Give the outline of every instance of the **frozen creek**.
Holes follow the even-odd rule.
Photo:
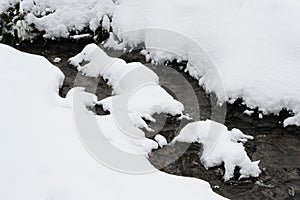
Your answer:
[[[242,181],[232,180],[227,183],[223,182],[220,175],[223,173],[223,167],[206,170],[200,163],[199,154],[201,154],[201,146],[196,144],[191,145],[190,147],[178,160],[166,167],[162,168],[162,171],[182,176],[196,177],[208,181],[211,185],[214,191],[226,197],[233,199],[300,199],[300,127],[292,127],[282,128],[281,122],[289,115],[287,111],[282,111],[280,116],[266,116],[261,120],[256,112],[251,117],[242,113],[247,109],[238,102],[231,105],[227,105],[227,110],[225,124],[229,128],[237,127],[247,134],[249,134],[255,137],[255,141],[248,141],[245,146],[249,157],[253,160],[261,160],[260,166],[263,172],[258,179],[247,179]],[[64,85],[60,92],[63,97],[74,86],[74,82],[77,72],[72,66],[68,65],[67,60],[81,51],[85,45],[91,41],[83,41],[77,42],[64,41],[43,43],[43,41],[37,41],[31,44],[24,43],[16,47],[20,50],[27,52],[45,56],[51,62],[62,70],[66,77]],[[182,72],[185,77],[193,87],[198,99],[201,113],[201,119],[204,120],[211,116],[211,104],[213,103],[201,88],[200,89],[197,82]],[[162,150],[154,152],[150,155],[150,160],[153,165],[159,167],[171,157],[176,149],[168,147]],[[170,141],[178,130],[179,123],[170,119],[160,133]],[[96,94],[100,100],[111,95],[111,88],[103,81],[98,82]],[[88,89],[94,87],[97,79],[82,76],[77,86],[84,86]],[[127,61],[137,61],[145,63],[144,57],[135,52],[121,56]],[[161,84],[173,82],[172,78],[166,79],[161,79]],[[106,114],[98,106],[95,111],[99,114]],[[62,60],[58,63],[52,62],[58,57]],[[178,65],[174,63],[174,68],[179,70]]]

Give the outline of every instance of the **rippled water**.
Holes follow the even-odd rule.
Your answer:
[[[260,166],[263,171],[260,177],[256,179],[248,179],[241,181],[237,181],[238,173],[235,179],[226,183],[222,182],[223,167],[217,167],[206,171],[200,162],[201,150],[201,145],[197,144],[191,145],[188,149],[181,157],[171,164],[162,168],[161,170],[168,173],[184,176],[200,178],[208,181],[211,185],[214,191],[226,197],[233,199],[300,199],[300,128],[296,127],[282,128],[282,120],[290,114],[283,110],[279,117],[271,115],[259,120],[257,112],[250,117],[242,113],[246,108],[241,102],[237,102],[231,105],[227,105],[227,109],[225,123],[229,128],[237,127],[247,134],[255,136],[255,140],[246,143],[246,149],[248,154],[252,160],[261,160]],[[56,56],[62,59],[61,63],[53,63],[62,70],[66,77],[63,87],[59,93],[64,96],[70,88],[74,87],[74,81],[76,77],[76,86],[85,86],[91,92],[95,90],[99,100],[111,95],[111,88],[101,79],[90,78],[78,75],[75,69],[67,63],[68,58],[77,54],[89,41],[82,41],[78,42],[62,41],[43,43],[43,41],[37,41],[33,43],[24,43],[17,47],[23,51],[45,56],[52,62]],[[200,114],[200,120],[210,119],[212,114],[212,105],[216,103],[215,98],[208,95],[199,87],[196,81],[180,70],[180,64],[172,63],[168,65],[175,69],[174,74],[179,73],[184,76],[196,94],[199,105]],[[163,149],[153,152],[149,158],[153,165],[159,167],[163,166],[182,147],[178,146],[173,148],[168,146]],[[176,80],[172,74],[164,74],[162,71],[160,79],[161,84],[170,92],[175,90],[183,95],[188,95],[186,88],[177,83]],[[163,135],[170,141],[180,129],[180,123],[169,117],[164,127],[159,133]],[[139,61],[145,63],[144,57],[135,52],[122,55],[122,58],[128,61]],[[191,109],[187,111],[193,116],[197,116],[199,113]],[[160,70],[163,66],[149,66],[154,70]],[[98,114],[105,114],[99,106],[96,110]],[[189,102],[187,101],[185,106],[188,107]],[[214,119],[218,120],[217,114]],[[218,113],[217,109],[214,113]]]

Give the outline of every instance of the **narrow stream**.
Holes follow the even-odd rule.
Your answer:
[[[246,143],[246,150],[251,160],[261,160],[260,167],[263,171],[260,177],[256,179],[248,179],[237,182],[237,178],[226,183],[222,182],[223,167],[217,167],[206,171],[200,162],[201,149],[201,145],[197,144],[192,144],[188,150],[176,161],[160,170],[168,173],[182,176],[195,177],[208,181],[211,185],[214,191],[226,197],[233,199],[300,199],[300,127],[294,127],[282,128],[282,121],[290,114],[286,111],[282,111],[279,116],[272,115],[259,119],[257,110],[251,117],[242,113],[247,108],[239,101],[231,105],[227,105],[227,111],[225,121],[225,125],[231,129],[235,127],[240,129],[245,133],[255,136],[255,140]],[[24,43],[16,47],[23,51],[44,56],[51,62],[62,70],[66,77],[63,87],[60,92],[60,96],[65,96],[69,89],[73,88],[75,77],[78,81],[76,86],[84,86],[88,90],[93,88],[97,85],[96,94],[100,100],[111,95],[111,88],[106,85],[105,81],[78,75],[77,70],[68,64],[67,60],[81,51],[90,41],[84,40],[78,42],[68,41],[53,41],[45,43],[38,40],[33,43]],[[181,70],[179,64],[169,64],[175,69],[182,74],[192,87],[197,96],[202,120],[209,119],[211,115],[212,104],[211,99],[198,85],[197,81],[190,77]],[[164,151],[156,151],[151,154],[149,160],[155,166],[160,166],[174,153],[174,149],[170,147],[165,147]],[[170,119],[160,133],[165,136],[170,141],[179,130],[179,123]],[[139,61],[145,64],[145,58],[136,52],[132,52],[121,56],[127,61]],[[160,80],[163,87],[169,81],[177,81],[170,79]],[[61,63],[54,63],[53,60],[57,57],[61,58]],[[96,111],[99,114],[106,114],[97,106]],[[178,88],[177,89],[185,93],[184,89]],[[158,66],[150,66],[154,69]]]

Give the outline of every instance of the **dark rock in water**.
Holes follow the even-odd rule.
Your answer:
[[[291,114],[287,111],[282,111],[279,116],[272,115],[259,119],[257,110],[251,117],[242,113],[247,109],[240,100],[235,103],[227,106],[227,111],[225,121],[225,125],[231,128],[238,128],[247,134],[253,135],[256,139],[245,144],[245,148],[249,156],[252,160],[261,160],[260,168],[262,169],[262,173],[259,178],[254,179],[245,179],[238,182],[238,168],[236,171],[234,179],[226,183],[223,182],[222,177],[224,170],[222,166],[206,170],[201,164],[200,158],[202,149],[201,144],[182,144],[178,143],[173,146],[166,146],[151,153],[149,159],[152,164],[163,171],[167,173],[203,179],[210,183],[214,191],[226,197],[233,199],[300,199],[300,127],[291,127],[283,128],[281,124],[284,119]],[[45,42],[41,40],[30,43],[23,43],[17,48],[23,51],[45,56],[51,62],[57,57],[61,57],[61,63],[52,63],[57,66],[62,70],[66,77],[64,84],[60,92],[60,96],[65,96],[69,89],[75,86],[83,86],[87,88],[87,91],[95,92],[100,100],[111,95],[111,89],[104,80],[81,76],[72,66],[68,65],[67,60],[81,51],[85,45],[91,42],[90,40],[82,40],[75,42],[71,42],[67,40]],[[197,96],[201,113],[200,120],[210,119],[212,112],[212,106],[216,101],[213,95],[208,95],[198,86],[198,82],[186,74],[182,72],[182,63],[178,64],[176,62],[168,64],[182,74],[192,87]],[[150,123],[150,126],[164,136],[169,143],[180,130],[188,121],[179,121],[169,116],[157,115],[158,122],[167,122],[165,123]],[[122,58],[128,61],[139,61],[145,63],[145,58],[138,53],[138,50],[131,53],[123,54]],[[169,89],[169,83],[176,80],[172,79],[172,75],[167,75],[160,79],[163,86],[167,85]],[[97,106],[94,110],[99,114],[108,114],[102,108]],[[176,85],[177,88],[184,96],[185,90]],[[155,66],[149,66],[155,70]],[[154,137],[150,133],[148,137]]]

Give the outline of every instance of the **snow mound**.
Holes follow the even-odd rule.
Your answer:
[[[121,173],[98,163],[83,147],[76,131],[77,126],[74,120],[74,101],[78,100],[83,105],[94,105],[96,96],[84,92],[83,89],[78,88],[71,90],[66,99],[59,97],[58,91],[63,82],[64,76],[58,68],[50,64],[45,58],[23,53],[5,45],[0,44],[0,66],[1,70],[0,79],[0,87],[3,97],[0,101],[1,116],[0,131],[0,156],[1,160],[0,185],[3,189],[0,194],[0,199],[29,199],[33,200],[48,199],[74,200],[91,199],[141,199],[151,200],[159,197],[163,199],[180,199],[187,198],[191,199],[200,196],[205,199],[223,199],[218,195],[214,193],[207,182],[200,180],[169,175],[159,171],[150,174],[134,175],[126,173]],[[117,133],[116,125],[110,116],[99,116],[98,122],[107,136]],[[154,185],[164,188],[158,194],[151,192]],[[126,138],[121,137],[117,139],[120,145],[122,141],[132,147],[139,147],[126,142]],[[141,161],[149,163],[144,155],[140,155]],[[77,93],[82,97],[71,100]],[[93,116],[92,112],[82,111],[89,116]],[[132,162],[130,159],[123,162]],[[149,142],[148,147],[154,143]],[[103,150],[105,154],[111,153]],[[143,141],[140,145],[144,145]]]
[[[170,0],[162,1],[156,0],[152,1],[142,0],[127,0],[120,3],[116,8],[112,19],[113,36],[119,43],[109,42],[117,48],[121,45],[126,46],[135,46],[139,43],[145,43],[148,53],[148,58],[159,62],[166,59],[184,59],[188,60],[187,70],[191,75],[199,80],[199,85],[203,86],[207,92],[215,92],[221,103],[229,101],[233,102],[239,98],[243,99],[247,106],[252,109],[258,107],[263,110],[264,114],[273,113],[278,114],[283,107],[297,114],[300,112],[300,86],[299,82],[300,70],[299,66],[300,48],[300,24],[296,22],[299,17],[300,2],[296,0],[281,1],[265,0],[233,0],[227,1],[217,0],[213,1],[205,0],[196,0],[178,1]],[[213,66],[206,62],[206,56],[201,55],[200,47],[205,51],[215,65]],[[184,37],[175,36],[167,32],[175,33]],[[153,32],[153,27],[159,31]]]
[[[245,150],[243,145],[249,138],[251,141],[254,137],[247,135],[243,134],[239,129],[232,129],[230,132],[225,125],[209,120],[205,121],[200,121],[191,123],[187,125],[182,129],[177,137],[176,136],[172,142],[173,143],[177,142],[175,141],[182,142],[190,143],[197,142],[203,144],[203,153],[201,157],[201,161],[203,165],[207,168],[209,168],[222,165],[224,162],[225,172],[224,177],[224,181],[227,181],[233,177],[234,173],[235,167],[240,167],[240,178],[258,177],[261,172],[258,165],[259,161],[251,162]]]
[[[159,114],[164,113],[174,116],[178,115],[182,117],[184,108],[182,104],[177,101],[160,86],[158,77],[152,70],[138,62],[132,63],[126,63],[123,59],[109,57],[102,49],[95,44],[90,44],[85,47],[82,52],[69,59],[69,62],[85,75],[95,77],[101,76],[109,82],[107,83],[112,86],[115,96],[109,97],[99,102],[103,107],[104,109],[110,111],[114,116],[129,115],[129,117],[136,127],[147,129],[149,131],[153,131],[142,118],[152,121],[156,121],[151,116],[156,113]],[[89,63],[82,66],[81,63],[85,63]],[[125,119],[121,119],[123,122]]]
[[[287,118],[284,122],[284,127],[291,125],[293,125],[300,126],[300,113],[298,113],[298,114],[292,117]]]
[[[273,113],[278,114],[282,108],[293,111],[297,115],[300,111],[300,85],[298,79],[300,72],[299,64],[300,50],[300,26],[297,20],[299,16],[300,2],[296,0],[277,1],[271,0],[230,0],[225,3],[221,0],[189,0],[185,1],[173,0],[158,1],[134,0],[119,1],[107,0],[79,0],[75,1],[67,0],[58,1],[54,0],[5,0],[0,2],[0,13],[20,2],[20,15],[13,19],[13,27],[10,31],[13,35],[16,30],[21,39],[31,38],[35,36],[33,27],[44,33],[44,37],[48,38],[63,37],[79,38],[88,34],[95,35],[99,26],[106,30],[110,36],[105,46],[117,49],[132,48],[141,43],[147,45],[144,53],[148,59],[158,63],[168,60],[188,60],[186,71],[193,77],[199,80],[199,85],[203,86],[207,92],[215,92],[221,104],[227,101],[231,103],[239,98],[243,99],[247,106],[251,109],[258,107],[263,110],[265,114]],[[184,38],[163,35],[167,31],[177,33]],[[148,28],[154,28],[162,32],[153,32]],[[200,46],[204,52],[199,54]],[[293,119],[298,120],[296,124],[300,124],[298,118]],[[206,59],[207,55],[212,60]]]
[[[159,134],[157,134],[154,138],[157,143],[158,143],[161,148],[166,145],[167,145],[167,141],[165,137]]]
[[[0,13],[5,12],[5,10],[19,3],[20,7],[18,11],[22,15],[18,21],[22,22],[22,26],[16,26],[15,30],[29,30],[21,33],[17,36],[20,38],[28,38],[28,35],[32,34],[29,27],[32,25],[39,31],[44,32],[44,37],[46,38],[69,37],[72,33],[76,39],[78,38],[77,34],[83,32],[95,32],[99,27],[103,27],[103,29],[109,30],[110,17],[112,16],[115,5],[112,0],[78,0],[74,1],[68,0],[62,0],[58,1],[54,0],[41,0],[37,1],[31,0],[7,0],[0,3]]]

